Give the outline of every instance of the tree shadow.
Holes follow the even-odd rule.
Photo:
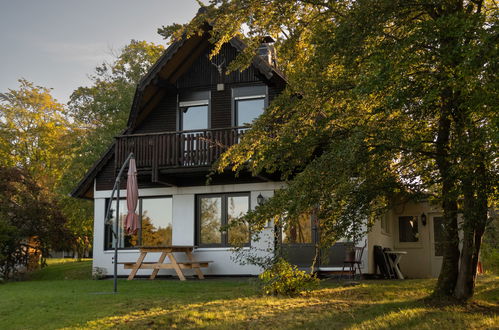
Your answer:
[[[420,293],[410,296],[411,287],[398,285],[392,281],[352,286],[344,286],[337,284],[297,297],[269,297],[257,295],[235,298],[206,301],[192,301],[185,304],[177,303],[173,305],[157,302],[154,307],[138,309],[125,314],[107,317],[88,322],[82,326],[88,328],[118,327],[147,328],[263,328],[393,328],[430,327],[433,323],[448,327],[454,325],[458,328],[473,322],[486,325],[494,322],[494,313],[484,314],[482,310],[474,308],[469,309],[465,306],[448,306],[441,308],[436,308],[425,303]],[[417,289],[428,287],[428,285],[416,285]],[[384,295],[383,290],[393,290]]]

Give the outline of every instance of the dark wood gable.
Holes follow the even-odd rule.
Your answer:
[[[272,96],[276,95],[274,84],[264,77],[253,65],[242,71],[234,71],[227,75],[226,70],[228,64],[236,58],[238,51],[235,47],[228,43],[223,45],[219,54],[210,60],[209,55],[212,47],[206,49],[193,63],[191,67],[174,83],[174,87],[162,87],[168,90],[165,95],[158,104],[140,124],[132,130],[132,134],[174,131],[178,129],[177,98],[178,93],[201,90],[209,90],[211,94],[211,128],[223,128],[232,126],[232,88],[240,86],[259,84],[271,85],[268,92]],[[224,84],[224,89],[220,91],[216,88],[218,84]]]
[[[212,51],[206,34],[177,41],[168,48],[158,61],[142,79],[137,88],[128,123],[124,135],[130,135],[171,132],[178,131],[178,108],[179,96],[187,92],[210,91],[210,129],[225,129],[233,126],[233,106],[232,91],[234,87],[261,85],[267,86],[269,102],[284,89],[286,83],[282,74],[261,58],[257,56],[246,70],[225,74],[227,66],[245,46],[241,41],[235,38],[223,46],[219,54],[210,60],[207,55]],[[93,196],[94,179],[96,190],[112,190],[116,170],[115,145],[114,143],[102,158],[98,160],[81,181],[72,193],[73,197],[89,198]],[[139,187],[158,187],[158,183],[170,185],[201,185],[205,183],[207,169],[198,173],[180,168],[165,171],[160,169],[161,173],[157,172],[156,178],[151,178],[151,170],[139,170]],[[215,184],[234,183],[234,178],[231,172],[223,175],[218,175]],[[252,178],[248,172],[238,177],[237,182],[254,182],[256,178]],[[223,83],[223,90],[218,85]]]

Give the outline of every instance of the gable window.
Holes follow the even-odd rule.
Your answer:
[[[418,218],[413,216],[402,216],[398,218],[399,230],[399,242],[418,242],[419,240]]]
[[[139,199],[138,206],[136,212],[140,216],[139,231],[135,234],[129,235],[125,233],[123,224],[127,214],[126,199],[120,199],[119,206],[120,213],[119,218],[119,243],[118,248],[133,248],[137,246],[163,246],[172,244],[172,197],[144,197]],[[116,218],[116,200],[113,200],[111,207],[113,217],[107,222],[105,222],[105,250],[113,249],[115,245],[115,239],[112,233],[114,229]],[[109,201],[107,199],[106,204],[106,211]]]
[[[207,247],[219,247],[239,245],[249,245],[250,237],[248,224],[239,224],[231,227],[227,230],[221,231],[223,227],[231,223],[248,212],[249,208],[249,193],[236,193],[234,194],[220,194],[198,195],[196,200],[197,206],[197,245]]]
[[[266,91],[266,86],[251,86],[249,87],[241,87],[233,89],[234,107],[234,122],[235,126],[245,126],[249,125],[264,112],[264,110],[267,104]]]
[[[180,117],[179,130],[201,130],[208,129],[210,125],[209,126],[210,115],[209,92],[193,92],[181,94],[179,105],[180,114],[179,119]]]

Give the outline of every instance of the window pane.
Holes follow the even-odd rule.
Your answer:
[[[200,200],[200,243],[205,244],[222,244],[222,234],[220,230],[222,223],[222,201],[221,197],[201,197]]]
[[[253,122],[253,120],[260,116],[264,111],[264,99],[263,98],[259,99],[238,100],[236,101],[237,121],[237,126],[244,126]]]
[[[189,130],[208,129],[208,105],[202,105],[200,106],[196,106],[186,107],[181,109],[182,113],[182,130]]]
[[[142,225],[141,227],[142,241],[141,245],[146,246],[161,246],[172,245],[172,198],[144,198],[142,201]]]
[[[418,242],[419,240],[418,223],[417,218],[410,216],[399,217],[399,242]]]
[[[119,241],[118,248],[126,248],[135,246],[138,242],[138,235],[125,235],[123,225],[128,211],[127,210],[126,200],[120,199],[119,205],[119,209],[120,213],[119,218],[120,220],[118,225],[119,227]],[[112,233],[115,227],[116,219],[116,207],[117,205],[116,200],[113,200],[111,206],[111,210],[113,217],[109,222],[105,224],[105,238],[106,240],[105,245],[107,249],[112,249],[115,245],[115,239]]]
[[[248,212],[249,208],[249,196],[229,196],[227,200],[227,204],[228,224],[230,224],[234,221]],[[234,226],[229,228],[228,235],[228,241],[230,245],[237,245],[248,244],[250,239],[249,230],[249,225],[245,222]]]
[[[434,240],[434,244],[435,256],[443,256],[443,252],[444,232],[444,218],[442,217],[434,217],[433,220]]]
[[[284,229],[282,236],[282,242],[288,244],[295,244],[312,243],[312,227],[311,216],[308,214],[302,214],[298,220],[288,224]]]

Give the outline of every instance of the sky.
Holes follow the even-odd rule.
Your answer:
[[[19,88],[18,79],[24,78],[40,86],[52,88],[52,94],[60,103],[66,103],[76,87],[90,85],[88,75],[93,73],[95,67],[104,61],[112,59],[112,54],[130,42],[131,38],[166,45],[164,40],[157,33],[157,29],[163,25],[188,22],[197,13],[198,5],[195,0],[0,0],[0,93]]]

